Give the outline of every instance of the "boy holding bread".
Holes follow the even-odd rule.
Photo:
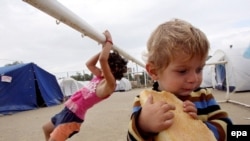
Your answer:
[[[173,20],[163,23],[157,27],[150,37],[147,44],[147,52],[144,57],[146,58],[146,71],[155,82],[153,90],[143,92],[134,99],[133,111],[129,125],[127,140],[132,141],[146,140],[150,141],[157,140],[175,140],[178,135],[178,140],[194,140],[195,134],[200,134],[199,140],[212,140],[225,141],[227,125],[232,123],[226,112],[222,110],[209,90],[204,88],[199,88],[202,81],[202,71],[206,61],[210,47],[206,35],[199,29],[187,22],[179,19],[173,19]],[[188,116],[181,116],[180,118],[186,117],[182,125],[177,112],[179,109]],[[166,97],[173,95],[177,100],[172,97],[172,100],[168,101],[158,96],[166,94]],[[174,132],[163,134],[162,132],[172,128]],[[179,102],[179,108],[173,101]],[[209,130],[203,132],[200,127]],[[186,136],[185,133],[190,131],[196,132],[187,134]],[[192,126],[191,122],[194,121],[196,125]],[[195,131],[196,127],[197,128],[201,131]],[[179,130],[179,126],[183,126]],[[189,135],[192,139],[188,139]],[[177,128],[177,123],[179,124]],[[159,137],[163,135],[164,137]]]

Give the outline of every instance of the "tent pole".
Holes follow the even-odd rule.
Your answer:
[[[228,78],[229,80],[228,73],[228,63],[225,63],[226,77],[226,86],[227,90],[226,91],[226,101],[229,101],[230,100],[230,96],[229,87],[230,86],[229,82]]]
[[[147,80],[146,76],[147,76],[145,71],[142,71],[144,75],[144,86],[146,89],[147,85]]]
[[[232,100],[230,100],[226,101],[234,104],[236,104],[247,107],[248,108],[250,108],[250,105],[236,101]]]
[[[228,63],[225,63],[226,71],[226,85],[227,89],[226,96],[226,101],[224,102],[228,102],[240,105],[250,108],[250,105],[243,103],[233,100],[230,99],[230,93],[229,88],[230,84],[229,83],[229,79],[228,81],[229,77],[227,71],[229,68],[228,67]]]
[[[247,107],[248,108],[250,108],[250,105],[236,101],[230,99],[230,96],[229,85],[230,87],[229,80],[228,81],[229,77],[228,75],[229,75],[227,71],[228,69],[228,62],[224,61],[220,61],[222,62],[207,64],[208,65],[212,65],[221,64],[225,64],[226,70],[226,89],[227,87],[226,94],[226,98],[225,96],[226,100],[221,101],[217,101],[220,103],[225,102],[236,104]]]

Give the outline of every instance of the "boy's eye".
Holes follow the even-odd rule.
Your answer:
[[[198,70],[197,68],[197,73],[199,73],[203,71],[203,68],[199,68]]]
[[[178,72],[182,74],[186,73],[188,71],[184,70],[179,70]]]

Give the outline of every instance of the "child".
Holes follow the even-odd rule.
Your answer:
[[[147,58],[146,69],[150,76],[155,82],[153,90],[160,91],[167,91],[174,94],[183,101],[184,112],[186,112],[192,117],[203,121],[214,134],[218,141],[226,141],[226,131],[227,125],[232,123],[226,112],[222,111],[220,107],[209,90],[199,88],[202,81],[202,70],[205,64],[209,49],[209,43],[204,33],[189,23],[179,19],[175,19],[159,25],[157,29],[153,32],[148,41],[147,46],[147,50],[148,52],[145,57]],[[149,97],[145,105],[142,108],[139,101],[139,95],[135,99],[133,111],[130,122],[128,131],[127,140],[131,141],[140,140],[154,140],[154,136],[160,132],[170,127],[173,123],[173,113],[169,110],[174,110],[176,106],[161,102],[152,103],[152,96]]]
[[[107,98],[115,91],[116,85],[116,80],[120,80],[123,76],[123,75],[127,70],[127,61],[123,58],[115,51],[111,53],[112,44],[112,39],[110,34],[107,30],[104,33],[106,40],[103,44],[102,51],[94,56],[88,61],[87,60],[86,65],[91,72],[94,76],[88,85],[84,87],[71,96],[70,99],[65,102],[65,108],[59,113],[52,117],[51,121],[43,126],[43,130],[45,135],[46,141],[64,141],[70,137],[74,134],[79,132],[80,127],[84,120],[85,114],[87,110],[97,103]],[[96,66],[96,65],[99,60],[101,69]]]

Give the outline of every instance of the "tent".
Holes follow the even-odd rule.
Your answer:
[[[71,78],[66,78],[62,79],[59,83],[59,84],[64,96],[66,99],[76,92],[78,90],[84,86],[84,84]]]
[[[33,63],[28,63],[26,64],[21,64],[10,66],[0,68],[0,75],[1,79],[0,84],[0,114],[11,114],[17,112],[34,109],[40,107],[57,105],[61,103],[63,99],[63,95],[58,84],[55,76],[44,70],[35,64]]]
[[[116,82],[117,84],[115,91],[127,91],[132,89],[132,86],[129,80],[123,77],[121,80]]]
[[[208,66],[204,70],[203,74],[203,78],[204,78],[201,86],[206,86],[211,85],[217,89],[222,90],[229,90],[230,92],[249,91],[250,89],[250,59],[249,55],[250,47],[246,48],[233,48],[221,50],[219,49],[215,51],[213,55],[206,63]]]
[[[213,76],[212,75],[216,73],[212,73],[214,66],[210,65],[205,65],[203,69],[203,80],[201,86],[201,87],[210,88],[215,86],[212,84],[216,84],[213,82]]]
[[[84,86],[85,86],[90,82],[88,81],[78,81],[71,78],[65,78],[61,80],[60,79],[59,83],[61,90],[62,91],[65,98],[66,99],[76,92],[78,90]],[[120,81],[116,81],[117,86],[116,87],[115,91],[127,91],[131,89],[132,89],[132,88],[131,84],[129,80],[123,77]]]

